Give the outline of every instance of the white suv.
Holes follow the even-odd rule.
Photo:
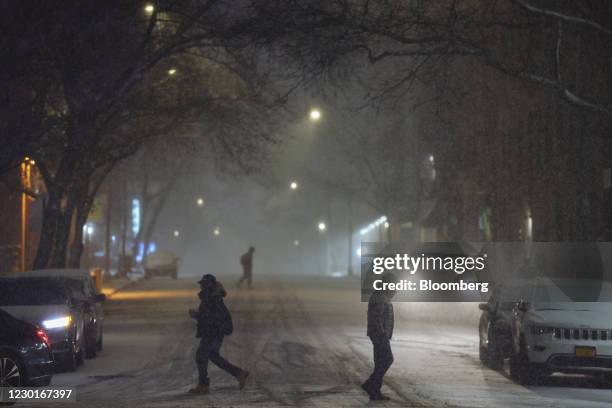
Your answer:
[[[554,372],[575,373],[599,375],[612,380],[612,286],[609,282],[585,279],[561,279],[539,278],[533,280],[533,289],[530,296],[519,301],[513,309],[511,326],[512,334],[512,349],[510,353],[510,375],[516,381],[522,384],[535,384],[544,376]]]

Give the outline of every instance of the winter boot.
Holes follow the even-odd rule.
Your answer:
[[[189,390],[189,393],[194,394],[208,394],[210,391],[209,385],[201,384],[200,384],[196,386],[196,387]]]
[[[241,370],[240,374],[236,377],[237,380],[239,384],[239,389],[243,389],[250,374],[249,372],[245,370]]]

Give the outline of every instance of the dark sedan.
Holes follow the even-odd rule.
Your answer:
[[[50,384],[54,367],[54,363],[47,334],[44,329],[17,319],[0,309],[0,387],[45,386]]]
[[[71,371],[75,370],[77,366],[83,363],[85,346],[84,339],[85,324],[80,300],[72,299],[70,290],[58,282],[42,278],[0,278],[0,308],[15,317],[45,329],[49,336],[52,351],[55,361],[60,365]]]

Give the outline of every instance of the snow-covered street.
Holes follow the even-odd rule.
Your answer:
[[[392,344],[396,359],[387,376],[383,391],[393,399],[385,404],[370,402],[358,385],[368,376],[372,366],[371,345],[365,334],[366,303],[361,303],[357,279],[256,277],[256,290],[232,289],[229,278],[220,277],[226,284],[229,294],[226,302],[233,314],[235,333],[224,341],[222,354],[235,364],[248,369],[253,375],[244,390],[239,391],[234,379],[213,366],[210,371],[211,395],[194,397],[186,392],[196,381],[194,322],[187,314],[188,309],[197,305],[197,286],[194,278],[175,281],[163,278],[144,281],[117,293],[107,302],[103,352],[73,373],[57,373],[53,379],[53,387],[76,387],[79,406],[120,407],[261,406],[315,406],[326,407],[374,405],[424,407],[607,407],[612,399],[612,390],[584,377],[555,376],[539,387],[522,387],[509,380],[506,373],[483,368],[478,359],[476,326],[436,324],[426,314],[429,306],[434,315],[435,309],[454,310],[446,305],[420,306],[417,318],[410,305],[396,303],[396,330]],[[456,306],[457,319],[449,318],[444,321],[470,321],[459,315],[466,313],[465,305]]]

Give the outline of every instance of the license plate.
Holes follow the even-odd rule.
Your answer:
[[[592,358],[596,357],[596,349],[593,347],[575,347],[575,356],[578,357],[588,358]]]

